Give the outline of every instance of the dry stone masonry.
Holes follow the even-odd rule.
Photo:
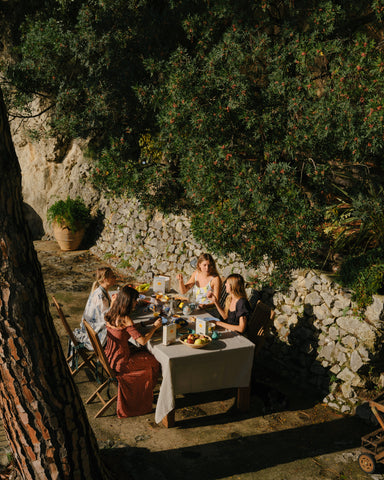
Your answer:
[[[276,313],[274,325],[275,334],[263,353],[264,360],[278,364],[292,378],[297,377],[317,387],[324,395],[324,401],[334,408],[342,412],[353,413],[362,399],[361,394],[369,382],[375,381],[380,388],[379,378],[372,378],[372,370],[371,363],[379,357],[383,336],[384,296],[375,296],[372,304],[363,312],[359,312],[351,299],[350,293],[344,290],[326,274],[309,271],[294,273],[293,280],[288,293],[269,294],[264,291],[263,300],[274,305]]]

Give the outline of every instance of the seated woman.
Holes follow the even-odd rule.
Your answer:
[[[181,294],[184,294],[192,288],[195,296],[195,301],[199,308],[205,308],[213,306],[213,302],[208,297],[208,292],[212,292],[216,298],[219,298],[221,287],[221,280],[216,267],[215,261],[210,254],[204,253],[198,258],[196,271],[191,276],[187,283],[184,285],[183,274],[178,274],[177,278],[179,282],[179,289]]]
[[[153,399],[153,389],[156,384],[160,371],[160,365],[151,353],[147,351],[130,346],[129,341],[131,337],[141,345],[145,345],[162,323],[161,318],[155,321],[151,330],[143,336],[134,325],[130,315],[136,306],[139,293],[130,286],[124,286],[117,294],[109,310],[105,315],[107,327],[107,343],[105,349],[105,353],[111,367],[115,371],[118,383],[117,416],[121,418],[146,414],[151,412]]]
[[[83,317],[98,335],[101,344],[104,346],[106,342],[107,332],[104,317],[104,313],[110,308],[111,302],[111,298],[109,294],[109,289],[116,284],[117,280],[116,276],[112,269],[108,267],[101,267],[96,272],[96,280],[93,284],[85,309],[83,313]],[[74,334],[78,341],[84,345],[89,350],[93,350],[83,322],[81,320],[80,328],[74,330]]]
[[[224,321],[217,321],[216,325],[223,327],[227,329],[241,333],[245,333],[247,326],[248,318],[251,312],[251,308],[246,295],[244,278],[238,274],[233,274],[229,275],[225,283],[226,292],[228,293],[226,300],[224,309],[220,306],[218,297],[212,292],[208,292],[208,298],[213,301],[219,313]]]

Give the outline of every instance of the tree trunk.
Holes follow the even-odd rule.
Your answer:
[[[0,381],[0,410],[18,471],[23,479],[39,480],[44,479],[66,479],[103,480],[108,478],[100,459],[96,439],[91,428],[77,388],[69,372],[50,313],[40,266],[23,213],[20,169],[12,141],[4,101],[0,90]]]

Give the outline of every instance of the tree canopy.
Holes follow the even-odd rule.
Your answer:
[[[193,233],[217,254],[237,253],[254,267],[266,257],[275,264],[275,276],[282,281],[291,268],[328,267],[337,253],[343,257],[342,277],[357,290],[364,303],[382,285],[384,258],[382,249],[383,225],[383,96],[384,84],[383,27],[384,1],[305,0],[221,1],[198,0],[126,1],[120,0],[48,0],[41,7],[31,8],[15,38],[12,63],[3,66],[11,108],[25,108],[34,95],[44,95],[52,105],[51,130],[54,135],[92,138],[89,154],[94,165],[94,182],[108,192],[138,196],[144,206],[155,206],[166,211],[186,209],[191,217]]]

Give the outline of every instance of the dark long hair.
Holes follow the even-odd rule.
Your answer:
[[[116,297],[109,310],[105,313],[104,317],[106,322],[113,326],[118,327],[122,325],[124,317],[129,316],[133,309],[134,303],[137,299],[139,295],[138,291],[131,287],[125,284],[118,293]]]

